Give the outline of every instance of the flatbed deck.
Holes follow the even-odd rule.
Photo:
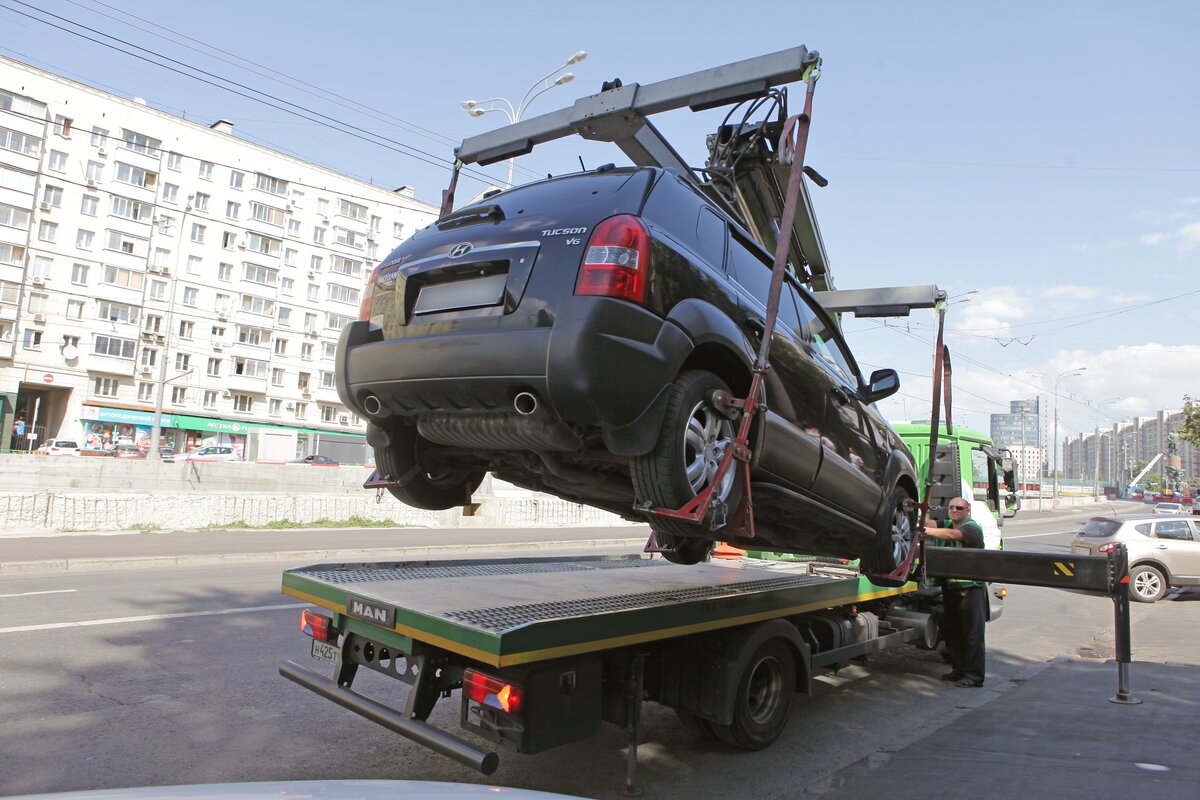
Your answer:
[[[682,566],[642,555],[593,557],[322,564],[287,570],[283,576],[282,592],[347,617],[351,629],[366,619],[346,609],[355,598],[369,604],[374,624],[404,638],[399,647],[417,640],[498,668],[666,639],[913,592],[916,585],[883,589],[860,577],[826,577],[804,574],[804,564],[727,562]]]

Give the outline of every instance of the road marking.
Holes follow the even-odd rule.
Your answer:
[[[9,598],[62,593],[73,593],[78,591],[75,589],[70,589],[68,590],[50,590],[29,592],[8,594],[0,594],[0,598]]]
[[[1018,535],[1014,536],[1004,535],[1003,539],[1018,539],[1033,538],[1066,534],[1073,534],[1076,532],[1072,530],[1065,531],[1059,531],[1046,533],[1034,534]]]
[[[186,612],[89,620],[70,622],[0,628],[0,634],[82,627],[131,623],[208,616],[236,614],[289,609],[307,608],[309,604],[284,604],[278,605],[225,609],[213,611]]]

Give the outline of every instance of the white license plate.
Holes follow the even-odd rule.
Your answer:
[[[311,653],[312,657],[332,663],[336,663],[339,651],[336,645],[314,639],[312,643]]]
[[[507,280],[507,274],[497,274],[451,283],[426,286],[421,291],[414,309],[414,314],[423,314],[449,310],[496,305],[502,300]]]
[[[1076,554],[1085,555],[1089,555],[1089,549],[1083,546],[1076,545],[1072,547],[1072,553]]]

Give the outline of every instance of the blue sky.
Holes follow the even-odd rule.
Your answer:
[[[502,122],[501,114],[469,119],[459,101],[501,96],[517,101],[537,79],[582,48],[590,57],[571,68],[577,79],[536,99],[529,115],[564,107],[612,78],[647,83],[802,44],[821,52],[825,66],[817,90],[808,161],[831,181],[813,197],[839,288],[934,282],[951,294],[947,339],[955,356],[955,421],[986,430],[989,413],[1007,411],[1007,400],[1042,394],[1050,410],[1054,377],[1077,366],[1087,370],[1060,383],[1060,437],[1161,408],[1180,408],[1200,360],[1200,141],[1195,66],[1200,7],[1191,2],[1081,3],[850,2],[766,7],[704,2],[508,3],[278,3],[211,1],[204,5],[136,0],[42,0],[34,6],[401,143],[382,147],[280,112],[23,17],[30,7],[2,0],[0,53],[198,121],[233,120],[238,135],[387,186],[413,185],[418,197],[434,203],[445,183],[452,144]],[[847,318],[845,327],[865,372],[882,365],[902,370],[903,394],[881,405],[891,419],[927,415],[934,318],[928,311],[888,322]],[[625,159],[614,147],[575,139],[546,146],[518,161],[517,179]],[[704,139],[724,113],[682,110],[654,120],[692,165],[704,163]],[[801,89],[793,87],[792,111],[800,109]],[[227,51],[217,54],[184,35]],[[487,170],[503,180],[505,167]]]

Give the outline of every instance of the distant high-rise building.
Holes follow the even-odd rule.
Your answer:
[[[991,438],[996,445],[1002,447],[1033,446],[1038,447],[1042,445],[1040,417],[1040,398],[1010,401],[1010,414],[991,414]]]

